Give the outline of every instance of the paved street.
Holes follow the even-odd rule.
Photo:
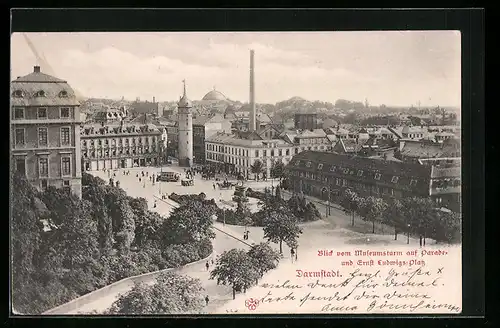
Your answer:
[[[129,169],[131,175],[123,175],[124,169],[109,173],[101,171],[89,173],[102,178],[108,183],[110,176],[120,183],[120,187],[133,197],[144,197],[148,202],[149,208],[167,217],[170,211],[178,205],[169,199],[161,200],[160,191],[164,193],[191,194],[204,192],[208,198],[222,199],[229,203],[235,190],[213,190],[213,180],[202,180],[199,175],[195,179],[195,185],[187,187],[181,186],[179,182],[162,182],[153,184],[148,177],[142,177],[142,172],[150,174],[160,172],[159,168],[150,167],[148,168],[135,168]],[[230,287],[219,285],[213,280],[209,280],[209,275],[203,262],[184,269],[179,272],[201,280],[206,293],[210,299],[210,304],[202,311],[209,313],[232,299],[232,292]],[[248,246],[236,238],[242,238],[242,232],[240,228],[222,224],[215,222],[215,228],[216,237],[213,243],[215,256],[233,248],[248,249]],[[130,285],[120,290],[116,290],[102,298],[79,308],[69,314],[88,313],[94,311],[101,312],[108,308],[117,298],[119,294],[125,293],[133,287]],[[162,170],[181,173],[181,179],[183,175],[183,169],[178,167],[167,167]],[[261,242],[249,237],[248,244]],[[141,183],[136,174],[141,176]],[[155,199],[157,206],[154,208]],[[223,203],[222,206],[229,207]]]
[[[168,199],[161,200],[160,192],[165,193],[190,194],[204,192],[208,199],[214,198],[218,200],[219,206],[228,207],[235,190],[221,190],[213,188],[213,180],[202,180],[200,176],[196,176],[194,186],[185,187],[180,185],[180,182],[163,182],[154,184],[149,181],[149,177],[142,177],[141,172],[155,173],[160,172],[159,168],[150,167],[148,168],[136,168],[130,169],[130,175],[124,175],[122,170],[116,172],[115,180],[120,181],[120,187],[124,189],[129,196],[147,198],[150,209],[166,216],[178,205]],[[301,251],[306,252],[348,244],[357,245],[382,244],[387,245],[391,244],[398,245],[406,244],[406,237],[400,236],[398,241],[394,241],[392,235],[388,230],[386,235],[374,234],[368,234],[351,231],[349,224],[349,217],[339,210],[332,208],[331,215],[315,222],[303,224],[303,232],[299,241],[300,245],[297,254],[300,262]],[[209,278],[204,262],[181,270],[180,273],[201,279],[206,294],[210,297],[210,303],[202,312],[209,313],[225,313],[225,304],[232,300],[232,292],[230,287],[219,285]],[[248,249],[248,246],[241,241],[245,227],[225,224],[214,222],[216,237],[213,243],[215,256],[225,251],[233,248]],[[128,291],[133,286],[129,285],[127,289],[114,291],[105,297],[77,309],[72,313],[87,313],[93,311],[101,312],[109,307],[120,294]],[[259,227],[249,227],[249,237],[248,244],[257,243],[263,241],[263,229]],[[289,248],[283,243],[283,263],[291,262]],[[183,168],[177,167],[165,167],[163,171],[179,172],[183,178]],[[108,181],[108,172],[90,172]],[[325,206],[316,203],[323,217],[325,213]],[[253,182],[263,189],[269,182]],[[283,275],[289,274],[285,267],[281,265],[276,270],[284,270]],[[410,241],[414,246],[418,241],[411,237]],[[279,244],[271,244],[275,249],[279,249]],[[361,225],[361,219],[357,218],[356,225]],[[152,207],[156,199],[157,208]],[[136,175],[141,175],[141,183]]]

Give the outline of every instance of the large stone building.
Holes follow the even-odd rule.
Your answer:
[[[184,80],[184,92],[182,97],[178,103],[178,161],[180,166],[185,166],[190,167],[193,163],[193,129],[192,114],[191,110],[193,106],[192,107],[192,102],[188,98],[186,92],[186,86]]]
[[[214,134],[220,132],[231,133],[231,122],[223,117],[221,114],[217,114],[213,116],[198,116],[193,119],[193,155],[194,157],[193,162],[199,164],[204,164],[206,160],[205,151],[205,140]]]
[[[242,173],[246,177],[252,178],[251,166],[259,159],[263,165],[263,173],[269,177],[272,163],[276,161],[282,161],[285,165],[292,158],[295,148],[293,144],[289,143],[282,139],[264,139],[255,132],[250,132],[244,137],[221,132],[213,135],[206,140],[206,162],[224,167],[226,172]]]
[[[290,190],[336,202],[345,189],[350,189],[356,192],[361,196],[375,196],[385,198],[394,197],[399,198],[416,196],[421,197],[431,197],[440,206],[459,212],[461,207],[461,171],[459,165],[449,163],[445,164],[427,165],[380,160],[356,156],[343,155],[325,152],[306,151],[294,156],[287,167]]]
[[[35,186],[42,189],[51,186],[66,188],[81,198],[80,129],[80,122],[79,103],[76,99],[74,91],[66,81],[42,73],[39,66],[35,66],[32,73],[18,78],[11,83],[11,144],[12,166],[16,171],[26,176],[29,181]]]
[[[141,101],[138,99],[132,103],[131,103],[130,107],[130,111],[133,115],[150,114],[154,114],[158,116],[162,116],[163,115],[163,111],[156,100],[153,96],[152,102],[145,100],[147,101]]]
[[[100,124],[86,125],[81,128],[81,140],[82,162],[83,170],[88,171],[92,171],[106,169],[129,168],[137,166],[159,165],[162,161],[162,156],[166,139],[166,130],[162,131],[152,124],[123,124],[123,122],[108,125]]]

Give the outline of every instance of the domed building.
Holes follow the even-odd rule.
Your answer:
[[[200,101],[200,105],[209,111],[214,110],[219,113],[223,113],[227,106],[233,102],[227,98],[223,93],[215,89],[215,86],[214,89],[208,92]]]

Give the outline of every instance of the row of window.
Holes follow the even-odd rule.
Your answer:
[[[37,112],[37,118],[40,119],[48,119],[48,108],[44,107],[36,108]],[[25,108],[21,107],[16,107],[14,110],[14,119],[25,119]],[[59,109],[59,118],[70,118],[70,114],[71,112],[69,107],[62,107],[60,108]]]
[[[25,97],[25,92],[22,90],[15,90],[12,95],[12,96],[17,98],[21,98]],[[46,97],[46,92],[43,90],[38,90],[32,95],[35,97]],[[63,90],[59,92],[58,96],[62,98],[67,98],[68,96],[68,92],[65,90]]]
[[[155,152],[155,147],[152,147],[151,151],[149,148],[144,149],[140,148],[125,149],[113,150],[111,151],[107,150],[103,152],[102,150],[95,152],[97,151],[89,151],[91,152],[84,151],[83,153],[83,157],[86,158],[105,158],[110,157],[110,153],[112,157],[124,155],[149,154],[147,153]]]
[[[69,127],[60,127],[60,146],[71,146],[71,131]],[[38,146],[41,147],[48,146],[48,127],[38,127]],[[15,146],[22,146],[26,145],[26,132],[24,128],[15,128]]]
[[[41,155],[38,159],[38,174],[40,178],[49,178],[49,158]],[[69,177],[72,175],[71,162],[71,156],[62,156],[60,163],[60,171],[62,177]],[[16,171],[26,176],[26,157],[16,158],[15,165]]]
[[[347,174],[354,175],[356,172],[356,170],[348,168],[343,168],[332,165],[329,171],[332,172],[342,172],[343,174]],[[399,176],[394,176],[390,179],[392,183],[398,183],[399,180]],[[375,173],[373,177],[375,181],[376,180],[379,181],[381,177],[381,173]],[[361,177],[365,176],[364,175],[364,171],[362,170],[357,170],[357,172],[356,176]],[[412,179],[410,181],[410,186],[416,185],[417,181],[418,180]],[[312,163],[313,162],[309,161],[306,163],[306,167],[310,168],[312,167]],[[323,167],[323,163],[319,163],[317,167],[318,170],[321,170]],[[300,163],[300,161],[296,161],[294,166],[298,166]]]
[[[346,188],[351,188],[358,192],[360,191],[369,192],[374,194],[385,195],[389,195],[399,197],[403,196],[401,190],[396,190],[392,188],[376,186],[377,185],[369,185],[357,182],[350,181],[345,179],[337,179],[336,183],[335,185],[339,187]],[[305,183],[302,186],[305,192],[309,192],[315,190],[319,193],[319,192],[324,193],[329,191],[324,187],[319,187]],[[335,191],[330,189],[330,190],[331,194]]]
[[[139,144],[143,144],[143,140],[146,145],[150,145],[150,141],[153,145],[157,143],[157,137],[145,137],[143,138],[127,138],[121,139],[123,138],[113,139],[98,139],[82,140],[82,145],[85,147],[99,145],[97,146],[108,145],[113,145],[111,146],[126,144],[124,145],[133,144],[131,145]]]

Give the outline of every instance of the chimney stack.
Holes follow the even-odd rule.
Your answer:
[[[155,97],[153,95],[153,103],[155,103]]]
[[[252,132],[256,130],[256,116],[255,95],[255,91],[254,78],[255,80],[254,71],[254,50],[250,50],[250,110],[249,131],[251,131]]]
[[[34,73],[40,73],[40,66],[34,66]]]

